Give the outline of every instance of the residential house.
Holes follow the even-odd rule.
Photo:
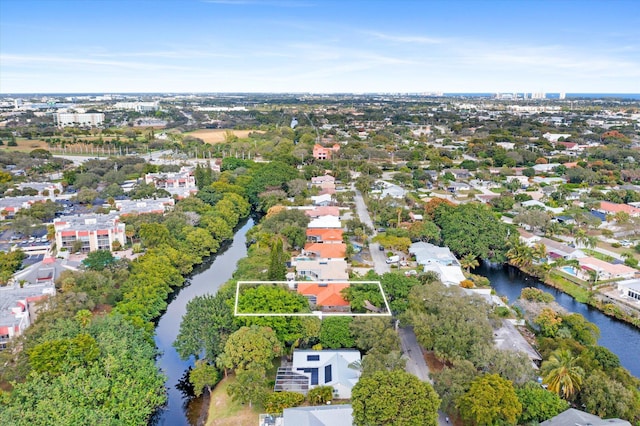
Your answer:
[[[322,311],[343,312],[350,312],[350,303],[344,299],[341,293],[344,289],[349,287],[349,283],[312,283],[300,282],[296,284],[298,293],[308,297],[311,307],[323,307]]]
[[[307,226],[308,229],[319,228],[332,228],[341,229],[342,225],[340,219],[335,216],[322,216],[315,219],[312,219]]]
[[[552,418],[540,423],[540,426],[632,426],[630,422],[616,418],[608,419],[602,419],[595,415],[572,408],[567,409],[567,410]]]
[[[333,154],[337,153],[340,149],[340,145],[336,143],[332,147],[326,148],[319,144],[315,144],[313,148],[313,157],[317,160],[327,160],[331,159]]]
[[[540,241],[540,237],[520,228],[516,229],[520,235],[520,241],[530,247],[536,244]]]
[[[17,185],[18,190],[23,190],[26,188],[30,188],[35,190],[39,193],[37,195],[51,198],[55,195],[63,193],[64,189],[61,183],[45,182],[24,182]]]
[[[551,142],[558,142],[561,137],[563,140],[568,138],[571,137],[571,134],[559,134],[551,133],[547,132],[541,136]]]
[[[115,206],[118,210],[121,216],[133,214],[162,214],[169,210],[171,210],[175,204],[174,198],[159,198],[157,199],[129,200],[118,200],[115,202]]]
[[[342,259],[343,260],[333,260],[329,261],[325,260],[298,260],[296,263],[296,274],[303,279],[311,281],[338,282],[337,281],[345,282],[349,280],[348,265],[346,261]]]
[[[412,244],[409,249],[409,253],[415,257],[417,263],[423,266],[423,271],[432,271],[438,274],[442,283],[446,285],[459,285],[462,281],[466,279],[458,261],[448,247],[441,247],[425,242],[418,242]]]
[[[525,208],[540,208],[544,210],[549,211],[555,214],[559,214],[563,212],[565,210],[561,208],[554,208],[546,206],[545,204],[539,201],[535,200],[528,200],[521,203],[521,206]]]
[[[332,195],[330,194],[321,194],[323,195],[314,196],[310,197],[314,206],[328,206],[332,204]]]
[[[14,337],[21,335],[24,331],[35,319],[36,308],[35,304],[49,296],[55,294],[55,287],[52,282],[48,281],[43,285],[30,285],[23,287],[10,284],[0,288],[0,351],[6,348],[8,341]]]
[[[146,184],[153,184],[156,188],[163,189],[173,195],[183,198],[188,197],[189,195],[197,193],[197,187],[192,167],[182,167],[179,172],[163,173],[147,173],[144,178]]]
[[[308,390],[318,386],[329,386],[334,388],[334,397],[340,399],[347,399],[351,398],[351,390],[357,383],[361,374],[360,370],[357,366],[361,360],[361,356],[359,350],[295,350],[293,353],[293,359],[291,367],[291,372],[306,377],[307,381],[306,386]],[[290,390],[286,388],[280,388],[278,380],[276,380],[275,390]],[[306,393],[305,389],[297,390]]]
[[[622,204],[605,201],[601,201],[598,209],[597,210],[608,215],[614,215],[617,213],[621,212],[629,214],[629,216],[634,217],[640,217],[640,208],[634,207],[630,205],[626,204]]]
[[[588,280],[591,276],[589,272],[595,273],[596,281],[616,279],[630,279],[635,277],[638,272],[637,270],[623,264],[614,264],[592,257],[589,256],[578,258],[580,270],[573,269],[577,277]]]
[[[306,243],[302,253],[315,259],[324,260],[329,260],[344,259],[346,256],[347,246],[343,243],[328,244],[320,243]]]
[[[307,241],[326,244],[343,243],[343,230],[334,228],[330,229],[322,228],[312,228],[306,230]]]
[[[337,405],[314,406],[287,408],[283,410],[282,426],[353,426],[353,410],[351,404],[339,404]]]
[[[586,255],[583,251],[570,246],[569,245],[552,240],[545,237],[541,237],[538,242],[542,244],[546,247],[548,257],[552,260],[559,258],[570,259],[576,259],[586,257]]]
[[[469,170],[465,169],[447,169],[442,171],[444,172],[448,172],[452,174],[457,179],[468,179],[472,176]]]
[[[409,215],[410,219],[412,222],[421,221],[423,220],[423,215],[421,214],[416,214],[412,212],[410,212]]]
[[[335,184],[335,177],[334,177],[330,175],[322,175],[324,176],[320,176],[312,177],[311,180],[312,185],[320,185],[324,183],[331,183]]]
[[[324,216],[334,216],[339,217],[340,213],[339,211],[339,207],[335,206],[319,206],[312,209],[305,209],[304,212],[306,215],[313,219],[318,218]]]
[[[2,219],[13,218],[18,211],[24,209],[29,209],[34,203],[39,202],[46,202],[47,198],[39,196],[22,196],[18,197],[10,197],[0,198],[0,218]]]
[[[617,287],[621,295],[628,298],[635,300],[636,302],[640,304],[640,278],[635,279],[625,280],[617,282]]]
[[[92,214],[80,216],[63,216],[54,220],[55,238],[58,250],[65,249],[70,250],[76,241],[82,241],[81,251],[85,253],[98,250],[111,250],[114,242],[117,241],[124,246],[126,241],[125,232],[125,224],[119,220],[119,216],[115,214]]]

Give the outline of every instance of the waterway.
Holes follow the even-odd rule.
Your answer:
[[[588,305],[578,302],[570,296],[531,277],[510,266],[494,265],[483,263],[473,272],[487,277],[498,294],[507,297],[510,303],[514,302],[519,296],[522,289],[526,287],[534,287],[553,295],[557,303],[569,311],[583,315],[585,319],[597,325],[600,330],[600,336],[598,344],[607,348],[619,357],[622,365],[636,377],[640,378],[640,330],[628,324],[605,315],[598,310]]]
[[[155,415],[151,424],[171,426],[187,426],[195,424],[200,413],[201,401],[180,390],[186,371],[194,365],[194,359],[181,360],[173,345],[178,334],[182,317],[185,313],[187,303],[195,297],[207,294],[215,294],[221,285],[230,279],[236,268],[237,261],[247,255],[245,235],[254,225],[253,219],[248,219],[236,232],[231,243],[226,245],[216,254],[194,269],[186,281],[184,286],[174,293],[165,313],[159,319],[155,332],[155,343],[161,354],[158,358],[156,363],[167,378],[165,384],[168,394],[168,404]]]

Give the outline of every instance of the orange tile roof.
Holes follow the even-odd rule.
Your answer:
[[[600,209],[609,212],[615,213],[620,212],[624,212],[630,215],[640,215],[640,209],[626,204],[621,204],[604,201],[600,201]]]
[[[331,283],[321,286],[316,283],[298,283],[297,292],[303,295],[316,295],[316,304],[319,306],[349,306],[350,304],[341,296],[340,292],[345,288],[349,287],[349,283]]]
[[[315,243],[307,243],[304,249],[308,252],[314,253],[322,258],[333,259],[343,259],[346,255],[346,244],[342,243],[333,244]]]
[[[310,210],[304,210],[305,214],[311,217],[317,217],[330,215],[331,216],[339,216],[339,208],[336,206],[320,206]]]
[[[313,236],[317,237],[321,237],[323,241],[343,241],[343,230],[339,229],[329,228],[314,228],[312,229],[307,229],[306,234],[308,237]]]

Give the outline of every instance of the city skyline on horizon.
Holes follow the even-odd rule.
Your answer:
[[[343,4],[333,1],[245,0],[135,1],[131,2],[105,1],[87,4],[79,1],[8,0],[0,3],[0,93],[312,93],[316,94],[417,93],[433,92],[456,93],[577,93],[640,94],[640,5],[630,0],[580,2],[579,9],[573,1],[492,1],[420,2],[356,1]]]

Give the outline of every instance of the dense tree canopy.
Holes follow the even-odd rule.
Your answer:
[[[430,384],[421,381],[413,375],[400,370],[389,372],[379,372],[367,377],[361,377],[352,391],[353,420],[355,425],[360,426],[404,425],[409,426],[418,424],[428,426],[437,424],[437,411],[440,404],[440,400]]]
[[[512,383],[496,374],[488,374],[483,376],[480,376],[473,380],[469,389],[458,401],[458,408],[463,419],[476,425],[515,424],[518,417],[522,411],[522,405],[519,401]]]
[[[453,207],[441,203],[436,211],[435,221],[442,231],[442,237],[445,244],[459,256],[472,255],[495,262],[504,262],[506,258],[506,243],[508,236],[508,226],[499,219],[495,217],[489,208],[481,204],[473,203],[468,203]]]

